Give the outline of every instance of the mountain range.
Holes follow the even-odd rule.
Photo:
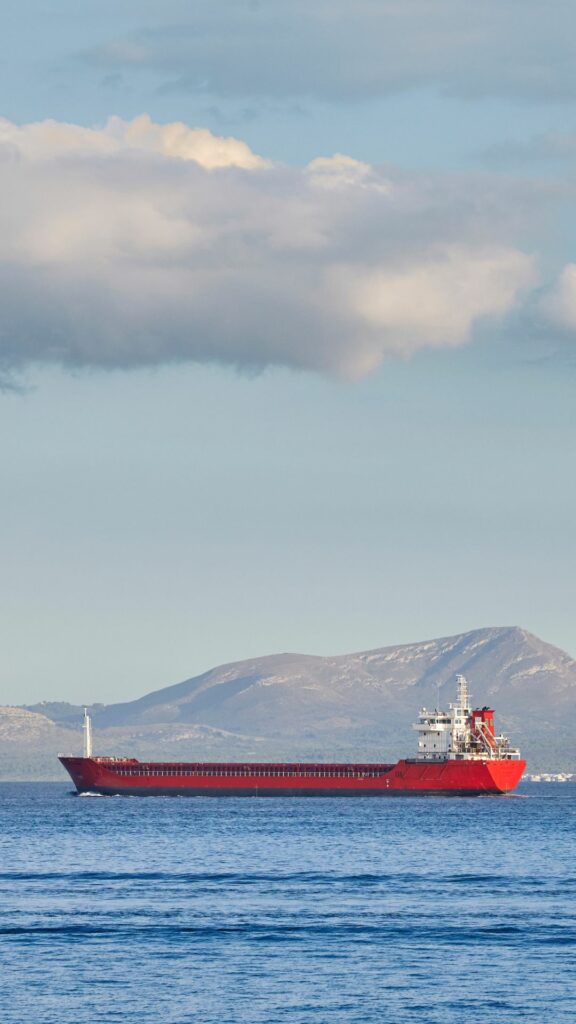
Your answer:
[[[459,671],[467,675],[475,704],[495,706],[498,727],[507,732],[529,760],[530,771],[574,771],[576,740],[576,660],[519,627],[490,627],[444,638],[332,657],[286,653],[230,663],[132,701],[92,707],[96,751],[160,759],[341,759],[386,760],[413,753],[416,735],[410,728],[420,706],[446,705],[454,696],[454,678]],[[61,777],[55,757],[57,751],[80,752],[82,707],[47,701],[24,707],[0,708],[0,777]]]

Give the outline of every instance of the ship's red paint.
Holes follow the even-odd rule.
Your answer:
[[[61,762],[69,773],[79,793],[97,793],[108,795],[253,796],[391,796],[414,795],[483,795],[507,793],[517,787],[527,762],[517,759],[473,759],[428,761],[403,759],[394,764],[359,764],[185,763],[140,762],[134,759],[60,756]]]

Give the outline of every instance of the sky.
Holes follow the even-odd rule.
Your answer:
[[[0,704],[129,700],[229,661],[286,651],[331,655],[442,636],[490,625],[521,625],[575,656],[576,366],[576,65],[573,58],[576,12],[571,2],[427,0],[191,2],[6,0],[0,52],[0,410],[2,658]]]

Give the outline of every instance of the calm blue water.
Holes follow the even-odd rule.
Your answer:
[[[573,1024],[576,1017],[574,976],[576,945],[576,785],[523,785],[518,796],[496,799],[209,800],[70,797],[67,784],[0,784],[0,1021],[5,1024],[33,1021],[43,1024],[159,1024],[282,1024],[351,1024],[355,1022],[446,1024],[527,1022]]]

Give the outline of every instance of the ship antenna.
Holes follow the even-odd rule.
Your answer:
[[[88,713],[87,707],[84,707],[84,721],[83,725],[84,733],[84,758],[92,758],[92,728],[91,719]]]

